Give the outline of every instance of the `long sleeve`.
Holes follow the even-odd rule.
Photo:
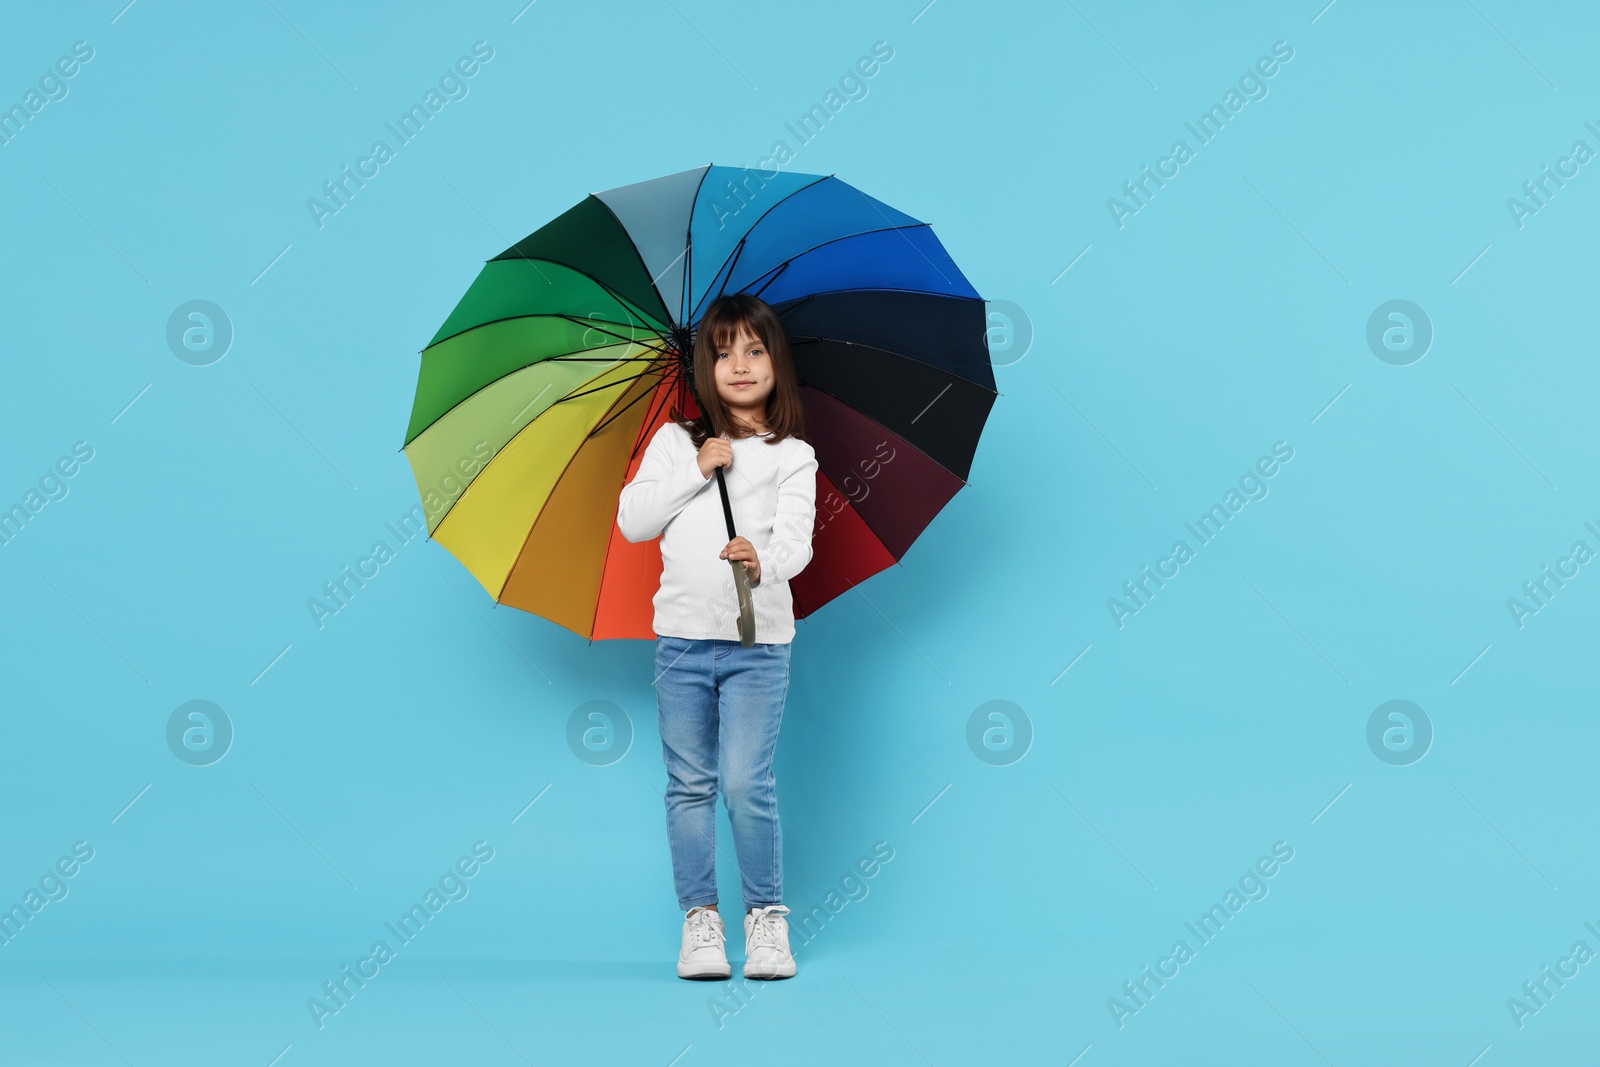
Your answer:
[[[676,424],[668,422],[658,429],[647,448],[635,477],[620,492],[616,523],[624,538],[634,543],[660,536],[667,525],[709,481],[700,473],[694,449],[678,450],[668,435],[684,433]]]
[[[798,442],[804,446],[801,458],[794,468],[779,482],[773,532],[765,551],[759,552],[762,574],[760,583],[788,581],[801,572],[812,559],[818,464],[814,450],[808,443]]]

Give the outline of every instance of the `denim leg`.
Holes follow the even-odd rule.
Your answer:
[[[718,772],[718,706],[713,672],[713,643],[669,637],[656,638],[655,668],[659,730],[668,777],[665,799],[666,819],[676,892],[681,909],[716,903],[714,835]]]
[[[733,834],[746,910],[782,902],[782,837],[776,802],[773,758],[790,677],[790,643],[754,644],[748,648],[728,640],[716,649],[715,672],[719,693],[720,725],[719,736],[723,799]]]

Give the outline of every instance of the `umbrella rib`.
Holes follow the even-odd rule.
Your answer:
[[[524,540],[523,550],[525,550],[529,540],[532,538],[534,529],[536,528],[545,510],[549,505],[551,500],[555,494],[555,490],[559,487],[561,482],[565,477],[582,446],[580,444],[579,448],[574,450],[564,466],[562,472],[555,480],[552,484],[551,492],[540,505],[538,512],[530,524],[528,533]],[[494,599],[496,603],[500,602],[509,583],[511,575],[515,572],[517,565],[521,558],[522,552],[519,551],[518,556],[513,560],[511,568],[507,572],[505,578],[501,583],[499,589],[494,595]],[[650,390],[643,393],[633,401],[626,406],[631,407],[633,403],[637,403],[639,399],[653,394],[654,390]],[[646,374],[641,374],[630,380],[636,380],[646,376]],[[532,425],[538,420],[532,420],[528,425]],[[499,453],[495,457],[491,457],[490,463],[497,457]],[[585,441],[593,434],[585,436]],[[616,521],[613,517],[613,527]]]
[[[512,576],[516,571],[538,524],[567,474],[572,469],[572,464],[581,448],[581,444],[578,449],[574,450],[563,465],[561,473],[552,481],[550,491],[540,503],[538,509],[528,527],[522,546],[518,551],[494,595],[494,602],[500,603]],[[538,420],[532,420],[528,425],[532,425]],[[615,521],[613,516],[613,526]]]
[[[935,509],[907,546],[907,550],[941,511],[946,507],[962,489],[972,484],[940,463],[913,442],[897,432],[890,430],[897,444],[902,445],[926,459],[933,468],[950,475],[958,484],[948,497]],[[904,557],[904,550],[898,555],[889,549],[887,541],[864,512],[857,506],[858,502],[847,499],[846,503],[850,512],[854,514],[860,523],[897,563]],[[827,476],[828,472],[819,467],[819,474]],[[830,483],[838,484],[829,476]],[[804,388],[817,388],[814,386],[804,386]]]
[[[526,253],[521,251],[520,246],[522,241],[518,241],[513,243],[508,251],[515,251],[520,258],[525,261],[537,271],[548,285],[553,284],[550,279],[537,264],[537,260],[542,259],[546,262],[562,266],[567,266],[564,264],[560,264],[553,260],[543,257],[529,257]],[[495,229],[503,239],[508,240],[510,239],[497,227],[495,227],[491,222],[491,227]],[[501,252],[501,255],[494,258],[499,259],[506,254]],[[528,239],[526,236],[523,240],[524,241]],[[534,235],[532,234],[527,236],[530,237]]]
[[[653,423],[660,406],[664,406],[670,393],[669,389],[658,388],[640,396],[652,396],[651,407],[646,414],[643,424],[647,426]],[[619,498],[622,490],[626,485],[627,473],[643,444],[637,439],[630,453],[628,462],[624,467],[622,473],[624,485],[618,487],[617,491]],[[591,617],[590,630],[592,635],[598,620],[599,600],[597,596],[596,601],[595,614]],[[605,568],[610,559],[609,547],[601,567],[601,584],[605,579]],[[664,383],[672,373],[670,365],[663,376]],[[681,383],[683,376],[680,365],[677,377]],[[627,406],[637,403],[639,397]]]
[[[793,259],[784,262],[780,266],[770,273],[768,279],[755,294],[758,298],[763,298],[762,295],[775,284],[788,269]]]
[[[473,482],[468,484],[466,488],[455,498],[440,516],[430,531],[430,540],[432,537],[432,533],[438,529],[447,519],[453,512],[457,504],[466,497],[468,491],[471,487],[483,474],[493,462],[506,452],[522,433],[538,422],[538,418],[531,419],[522,427],[516,431],[508,441],[495,452],[478,472],[474,475]],[[640,378],[648,376],[649,371],[623,380],[628,382],[636,381]],[[495,600],[497,604],[500,598],[500,592],[495,593]],[[562,402],[559,400],[552,403],[552,407],[557,403]],[[502,583],[501,592],[504,587]]]
[[[965,296],[960,294],[934,291],[926,289],[889,285],[867,285],[857,287],[820,290],[806,295],[809,298],[851,293],[903,293],[912,295],[987,303],[989,299],[978,296]],[[772,304],[775,308],[792,306],[790,301],[796,299],[792,297]],[[763,286],[763,291],[770,286],[770,281],[768,286]]]
[[[722,285],[718,290],[718,297],[726,295],[727,287],[739,265],[746,249],[749,232],[740,239],[734,252],[727,263],[728,271]]]
[[[550,406],[571,400],[620,385],[625,385],[648,376],[653,372],[653,368],[644,370],[639,374],[626,378],[618,379],[596,387],[575,393],[570,393],[552,402]]]
[[[618,341],[637,345],[655,352],[663,353],[667,350],[657,345],[665,339],[657,328],[646,322],[628,323],[630,330],[637,329],[646,331],[658,344],[648,343],[636,337],[624,337],[619,333],[596,326],[593,319],[578,319],[568,313],[558,312],[540,312],[536,314],[508,316],[475,325],[450,336],[432,343],[419,354],[424,355],[437,345],[475,330],[496,323],[528,318],[559,318],[570,322],[582,324]],[[485,383],[438,415],[428,425],[419,430],[402,445],[402,451],[425,432],[443,418],[458,404],[498,381],[519,370],[526,369],[526,366],[509,371],[490,382]],[[545,259],[549,263],[571,270],[593,282],[612,297],[625,312],[632,316],[633,312],[625,298],[589,274],[553,260]],[[609,362],[617,361],[569,354],[549,357],[534,363],[555,360]],[[533,260],[523,257],[532,265]],[[627,357],[630,361],[639,357]]]
[[[604,328],[611,323],[597,325],[593,319],[581,318],[565,313],[556,313],[550,317],[561,318],[576,325],[582,325],[604,335],[654,348],[654,346],[639,338],[631,336],[625,337],[620,333]],[[630,323],[629,329],[642,329],[651,337],[665,343],[665,339],[661,333],[653,327],[641,325],[637,327]],[[657,352],[665,349],[656,348]]]
[[[603,357],[580,356],[574,355],[561,355],[548,357],[528,366],[535,366],[541,363],[564,361],[582,362],[613,363],[647,361],[657,361],[661,359],[661,355],[645,356],[619,357],[615,359],[607,359]],[[660,352],[664,355],[670,355],[666,351],[652,348],[652,351]],[[651,348],[651,346],[641,344],[641,347]]]
[[[518,251],[518,256],[536,269],[538,262],[544,262],[570,271],[590,281],[608,295],[631,317],[636,311],[648,318],[648,314],[638,307],[627,297],[592,274],[568,263],[546,257],[530,257]],[[532,315],[513,315],[474,325],[447,337],[430,342],[422,351],[455,337],[490,324],[511,319],[544,315],[559,315],[563,313],[539,312]],[[655,332],[660,332],[648,321],[642,321],[637,325]],[[514,262],[517,260],[508,260],[497,257],[486,262]],[[674,323],[670,320],[662,324],[669,330]],[[545,279],[547,284],[552,284],[541,269],[540,273]]]
[[[768,271],[772,276],[755,295],[768,289],[787,268],[798,259],[817,251],[829,245],[842,241],[877,233],[900,232],[902,237],[909,242],[909,238],[905,238],[904,231],[919,228],[928,228],[931,234],[931,226],[925,222],[918,222],[914,225],[906,226],[888,226],[842,235],[820,243],[785,259]],[[945,278],[944,272],[929,260],[928,262]],[[918,249],[919,254],[926,260],[927,256]],[[726,282],[719,294],[726,291]],[[733,273],[729,271],[729,281]],[[906,290],[920,292],[925,290]],[[932,295],[948,295],[936,293]],[[935,235],[934,240],[939,241]],[[950,281],[946,276],[945,281]]]
[[[830,338],[818,338],[836,343],[851,345],[883,353],[893,358],[900,358],[919,363],[949,380],[948,389],[958,382],[971,387],[981,394],[996,398],[1000,395],[997,390],[936,365],[879,346]],[[964,486],[970,483],[910,440],[902,431],[888,427],[878,419],[872,418],[875,424],[886,428],[900,440],[926,457],[934,467],[959,479]],[[871,419],[861,408],[811,382],[800,381],[800,386],[830,397],[851,410]],[[943,391],[934,398],[942,395]]]
[[[533,311],[527,313],[508,315],[482,322],[430,343],[417,354],[424,355],[438,346],[477,330],[493,325],[525,319],[549,318],[571,321],[598,329],[595,319],[576,319],[570,313],[558,311]],[[663,336],[661,328],[648,322],[630,323],[626,325],[656,336]],[[597,320],[608,325],[622,325],[612,320]]]
[[[668,327],[677,325],[677,317],[673,310],[669,308],[656,283],[656,279],[651,276],[649,267],[632,234],[609,204],[603,199],[591,193],[590,198],[594,199],[610,216],[623,236],[627,240],[635,255],[638,265],[643,271],[649,282],[650,289],[666,314]]]
[[[835,176],[817,176],[817,180],[796,188],[762,213],[739,240],[728,257],[718,265],[713,274],[713,280],[721,273],[722,269],[741,254],[750,234],[774,211],[789,199]],[[725,290],[725,286],[717,292],[720,296]],[[692,315],[694,309],[690,308],[688,313]],[[730,265],[729,276],[731,277],[732,269]]]
[[[690,198],[688,219],[685,229],[684,255],[685,259],[684,280],[678,296],[678,306],[676,313],[680,321],[674,325],[686,325],[688,317],[693,309],[687,306],[692,295],[693,267],[693,232],[695,208],[707,177],[714,164],[708,164],[697,184],[694,196]]]
[[[657,413],[671,395],[671,388],[655,390],[659,398],[659,406],[653,400],[651,412],[647,413],[646,422],[653,422]],[[641,446],[640,442],[636,441],[635,446],[629,457],[631,463],[633,459],[638,453]],[[680,369],[673,386],[682,385],[683,375]],[[668,382],[672,375],[670,371],[663,375],[663,382]]]
[[[652,395],[659,397],[659,401],[652,400],[652,410],[646,414],[645,424],[653,422],[656,414],[659,410],[660,406],[664,406],[671,393],[671,389],[658,389],[652,391]],[[662,376],[663,383],[670,382],[673,387],[681,387],[685,381],[681,368],[673,376],[672,369],[668,369]],[[630,464],[637,455],[641,446],[641,442],[637,441],[629,457]]]
[[[499,376],[482,384],[441,412],[426,426],[420,429],[406,441],[401,450],[403,451],[440,422],[463,403],[513,375],[547,362],[567,361],[599,363],[618,363],[661,358],[657,356],[618,357],[611,360],[605,357],[569,353],[547,357],[507,371]],[[655,351],[662,351],[641,342],[635,341],[630,343]]]
[[[655,391],[652,390],[641,394],[592,430],[587,434],[585,440],[592,438],[642,399],[654,395]],[[642,374],[629,381],[636,381],[640,378],[647,377],[649,374]]]
[[[950,284],[950,279],[939,266],[930,259],[927,256],[922,250],[916,247],[902,231],[901,235],[904,241],[922,256],[945,281],[948,284]],[[854,190],[864,199],[868,201],[869,205],[873,207],[884,220],[886,223],[890,221],[887,216],[883,214],[882,210],[874,203],[870,197],[859,189]],[[906,229],[903,227],[895,227],[891,226],[890,229],[901,230]],[[931,225],[922,222],[922,225],[928,225],[931,233]],[[853,185],[847,187],[854,189]],[[873,233],[878,231],[869,231]]]
[[[982,392],[998,396],[998,391],[987,386],[983,383],[923,359],[914,354],[903,352],[877,344],[819,335],[796,335],[790,334],[791,346],[816,342],[826,342],[864,348],[883,353],[892,357],[917,363],[932,370],[946,374],[953,380],[970,384]],[[936,294],[927,294],[939,299],[971,299],[969,298],[943,297]]]
[[[627,228],[603,199],[591,193],[584,200],[594,199],[611,217],[620,231],[628,240],[638,260],[638,264],[645,272],[645,276],[649,277],[648,266],[644,263],[642,255]],[[574,271],[593,281],[622,302],[633,303],[618,291],[595,276],[573,265],[546,257],[536,257],[543,260]],[[667,316],[667,325],[672,325],[674,321],[671,310],[667,308],[665,302],[660,300],[660,293],[651,282],[651,289]],[[518,242],[513,248],[522,258],[532,263],[534,258],[520,251],[519,247],[522,242]],[[536,235],[537,231],[522,240],[525,241]],[[496,260],[502,259],[506,254],[502,253]],[[585,201],[580,201],[578,207]]]

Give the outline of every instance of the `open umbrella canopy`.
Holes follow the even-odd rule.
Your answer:
[[[813,561],[789,583],[798,619],[900,558],[965,481],[996,391],[987,346],[985,305],[927,225],[833,177],[707,166],[591,195],[488,263],[421,354],[419,380],[404,449],[417,483],[430,535],[458,558],[497,602],[532,612],[590,639],[652,638],[653,600],[662,569],[658,540],[630,545],[615,527],[618,497],[674,402],[696,415],[689,374],[694,329],[709,302],[722,293],[749,292],[775,307],[790,337],[810,442],[819,463]]]

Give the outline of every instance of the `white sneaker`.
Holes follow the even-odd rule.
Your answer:
[[[776,904],[752,910],[745,916],[746,948],[746,960],[743,970],[745,978],[774,979],[793,977],[796,972],[796,965],[790,949],[787,922],[783,917],[790,911],[785,905]]]
[[[682,932],[682,942],[676,970],[680,978],[693,979],[726,979],[732,973],[723,947],[725,938],[723,922],[718,912],[701,906],[696,906],[687,911]]]

